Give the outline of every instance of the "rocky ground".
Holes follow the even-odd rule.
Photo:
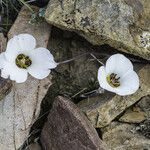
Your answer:
[[[117,4],[113,0],[109,2],[104,0],[98,7],[96,4],[97,0],[90,1],[89,0],[86,7],[84,1],[74,3],[73,1],[58,1],[51,1],[46,12],[46,19],[51,25],[47,24],[44,20],[34,24],[29,23],[31,16],[27,8],[23,8],[14,24],[9,31],[8,38],[11,38],[13,35],[26,32],[34,35],[38,42],[38,45],[48,48],[54,56],[56,61],[61,63],[57,68],[52,71],[50,76],[44,80],[40,81],[34,79],[30,77],[26,83],[20,84],[13,84],[8,80],[0,79],[0,84],[1,88],[0,93],[1,100],[0,107],[1,105],[0,119],[2,123],[0,126],[0,147],[4,150],[26,149],[27,150],[39,150],[43,148],[45,150],[70,150],[68,149],[78,150],[150,150],[150,144],[150,66],[149,47],[142,48],[134,41],[134,37],[129,27],[134,22],[136,27],[140,25],[140,34],[144,31],[149,31],[147,20],[148,16],[146,15],[138,22],[137,10],[142,7],[143,14],[147,14],[149,10],[147,10],[146,4],[149,5],[148,1],[144,0],[136,1],[134,7],[128,0],[121,1]],[[140,78],[140,88],[136,93],[130,96],[121,97],[106,91],[102,94],[96,95],[86,95],[84,94],[98,88],[99,86],[97,79],[97,71],[101,64],[96,60],[98,59],[105,63],[108,57],[115,53],[123,53],[133,62],[135,69]],[[110,14],[103,14],[103,18],[97,18],[97,21],[107,21],[107,23],[102,32],[95,33],[100,27],[101,26],[92,26],[95,22],[87,25],[88,21],[93,18],[92,13],[85,13],[91,11],[96,13],[99,8],[103,8],[105,13],[109,4],[111,9]],[[117,17],[118,24],[114,22],[114,26],[109,28],[112,21],[108,16]],[[1,52],[6,44],[5,38],[1,35],[3,40],[1,40]],[[95,42],[100,41],[105,44],[101,46],[94,46]],[[124,25],[118,28],[118,25],[123,20]],[[76,60],[69,62],[62,62],[74,58]],[[74,26],[70,21],[74,18]],[[83,20],[80,25],[79,19]],[[37,7],[32,9],[38,11]],[[124,52],[132,53],[126,55]],[[127,33],[123,30],[127,28]],[[96,33],[96,37],[91,36]],[[111,33],[108,37],[106,33]],[[97,59],[93,58],[92,53]],[[72,9],[76,11],[71,13]],[[98,12],[97,16],[101,16]],[[142,19],[144,23],[141,25]],[[84,36],[87,40],[80,36]],[[92,8],[87,6],[92,5]],[[141,59],[142,57],[148,60]],[[93,29],[91,34],[91,27]],[[125,19],[131,19],[130,21]],[[105,38],[99,38],[100,36]],[[139,57],[133,55],[139,55]]]
[[[147,64],[139,63],[137,58],[134,65],[139,74],[141,83],[140,84],[141,86],[137,93],[131,96],[121,97],[108,92],[97,96],[89,96],[85,98],[82,97],[83,94],[98,88],[97,77],[97,69],[99,68],[100,64],[94,59],[89,55],[85,55],[71,63],[61,65],[57,68],[53,74],[53,85],[49,88],[48,102],[53,101],[57,95],[62,95],[70,99],[77,104],[78,107],[84,112],[91,123],[97,130],[100,136],[110,149],[115,150],[133,150],[150,149],[150,141],[148,137],[149,133],[149,109],[149,105],[150,85],[149,79],[150,73],[150,65],[146,63]],[[87,53],[93,53],[96,57],[100,59],[104,62],[112,53],[111,50],[116,53],[116,50],[106,45],[101,47],[95,47],[93,46],[83,39],[75,34],[67,31],[63,31],[56,28],[53,28],[51,37],[49,43],[49,47],[57,60],[58,61],[66,60],[66,59]],[[110,51],[106,52],[104,51],[108,48]],[[132,60],[133,56],[128,56],[131,60]],[[56,95],[52,96],[54,92]]]

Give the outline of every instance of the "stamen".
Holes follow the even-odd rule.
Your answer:
[[[23,54],[19,54],[16,59],[15,62],[16,60],[16,64],[19,68],[26,69],[32,64],[32,62],[30,58],[28,58],[30,57]]]
[[[117,74],[113,73],[107,76],[107,81],[109,84],[111,86],[115,88],[119,87],[120,85],[120,80],[119,82],[120,77],[117,77]]]

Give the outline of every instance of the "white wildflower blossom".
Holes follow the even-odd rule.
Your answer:
[[[106,66],[101,66],[98,71],[98,79],[99,83],[102,88],[115,93],[122,96],[129,95],[134,93],[138,90],[139,86],[139,78],[137,74],[133,69],[133,66],[130,60],[123,55],[121,54],[114,54],[116,55],[112,55],[108,60],[107,59]]]
[[[6,51],[0,54],[0,61],[1,77],[5,78],[9,78],[12,80],[16,81],[17,83],[21,83],[26,81],[27,79],[28,73],[32,75],[34,77],[38,79],[42,79],[48,76],[50,72],[50,69],[56,68],[57,64],[54,60],[54,58],[53,56],[48,49],[42,47],[36,48],[36,41],[34,37],[32,35],[28,34],[20,34],[16,36],[15,36],[11,39],[8,42],[7,46]]]

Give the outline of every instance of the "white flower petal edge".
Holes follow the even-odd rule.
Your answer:
[[[32,68],[34,69],[29,70],[29,73],[34,77],[38,79],[43,79],[47,77],[50,73],[50,70],[40,70],[36,68]]]
[[[131,70],[133,70],[133,66],[130,60],[123,55],[121,54],[115,54],[110,57],[109,58],[106,62],[106,71],[109,75],[110,74],[114,72],[117,72],[118,76],[122,76],[123,75],[127,72]]]
[[[3,51],[0,55],[0,69],[2,69],[6,60],[5,55],[5,53]]]
[[[58,64],[54,61],[54,57],[53,56],[48,49],[41,47],[36,49],[35,49],[30,52],[29,56],[32,60],[32,65],[28,68],[30,69],[34,67],[37,67],[43,69],[47,68],[52,69],[56,67],[57,65]]]
[[[119,95],[126,96],[124,95],[129,95],[134,93],[138,90],[139,86],[139,78],[136,72],[135,71],[131,71],[127,73],[126,74],[123,78],[122,76],[120,83],[121,81],[121,85],[118,89],[118,90],[117,94]]]
[[[9,40],[7,46],[5,54],[7,60],[11,62],[14,62],[15,59],[18,54],[22,52],[27,52],[32,50],[35,49],[36,45],[36,41],[34,37],[32,35],[28,34],[20,34],[16,36],[15,36]]]
[[[0,61],[1,77],[6,78],[10,78],[10,79],[15,81],[18,83],[22,83],[26,81],[29,73],[34,77],[38,79],[42,79],[48,76],[51,70],[49,70],[55,68],[58,64],[54,61],[54,57],[53,56],[48,49],[40,47],[35,49],[36,45],[36,41],[34,37],[32,35],[28,34],[21,34],[16,36],[15,36],[11,39],[8,41],[6,52],[0,54]]]
[[[43,47],[32,50],[30,54],[29,53],[29,57],[32,59],[32,65],[27,69],[30,74],[34,77],[40,79],[42,79],[48,76],[50,72],[49,68],[50,69],[52,69],[56,67],[57,65],[57,64],[54,60],[54,58],[52,54],[51,55],[50,51],[45,48],[41,48]]]
[[[137,74],[133,69],[133,66],[130,60],[123,55],[121,54],[116,54],[114,55],[113,55],[107,60],[106,65],[99,68],[98,73],[98,79],[100,86],[106,90],[110,91],[122,96],[129,95],[133,94],[134,93],[138,90],[139,86],[139,78]],[[119,81],[120,85],[116,87],[112,87],[108,82],[107,77],[111,75],[111,74],[115,74],[118,76],[114,76],[117,81]],[[112,81],[113,80],[112,82],[116,82],[113,77]]]
[[[18,68],[16,65],[7,61],[6,60],[3,64],[3,68],[1,70],[1,77],[5,78],[6,80],[9,76],[10,78],[10,79],[17,82],[18,83],[22,83],[26,81],[27,79],[27,70]]]

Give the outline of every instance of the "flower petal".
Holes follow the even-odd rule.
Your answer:
[[[117,92],[117,88],[114,88],[109,85],[106,78],[107,76],[105,69],[105,67],[103,66],[101,66],[98,71],[98,80],[101,87],[106,90],[116,93]]]
[[[40,70],[42,69],[39,70],[38,66],[37,68],[33,68],[29,70],[28,70],[30,74],[34,77],[38,79],[43,79],[47,77],[50,73],[50,70]]]
[[[17,83],[21,83],[26,81],[27,79],[27,74],[28,76],[27,71],[28,70],[18,68],[15,64],[7,62],[6,60],[3,67],[3,69],[1,71],[1,75],[3,78],[7,78],[10,77],[10,79],[16,81]]]
[[[35,49],[36,45],[36,40],[32,35],[28,34],[20,34],[17,36],[21,49],[24,51],[29,51]]]
[[[42,48],[39,48],[32,50],[30,54],[29,55],[30,59],[31,57],[32,63],[32,65],[28,68],[30,69],[31,67],[31,69],[35,67],[36,69],[38,65],[39,70],[40,69],[45,69],[43,70],[51,69],[55,68],[57,65],[58,64],[54,61],[54,57],[53,56],[48,49],[44,48],[40,47]]]
[[[139,86],[139,78],[136,72],[135,71],[131,71],[129,72],[122,78],[120,80],[121,85],[118,89],[118,90],[117,94],[119,95],[126,96],[124,95],[129,95],[134,93],[138,90]]]
[[[22,53],[27,52],[34,49],[36,45],[36,41],[34,37],[32,35],[28,34],[20,34],[16,36],[15,36],[11,39],[9,40],[7,45],[6,52],[5,54],[8,61],[14,62],[18,54]]]
[[[106,65],[106,70],[107,74],[109,74],[113,73],[117,74],[118,77],[122,77],[126,72],[133,70],[133,66],[130,60],[123,55],[121,54],[115,54],[113,55],[107,60]]]
[[[9,77],[9,73],[8,75],[6,71],[3,70],[5,69],[2,69],[1,72],[1,77],[5,79],[8,79]]]
[[[0,69],[2,69],[6,60],[5,55],[5,53],[3,51],[0,55]]]
[[[20,52],[21,50],[21,48],[19,44],[17,36],[14,36],[13,38],[8,41],[6,50],[5,55],[7,60],[11,62],[14,62],[15,60],[15,59]]]

